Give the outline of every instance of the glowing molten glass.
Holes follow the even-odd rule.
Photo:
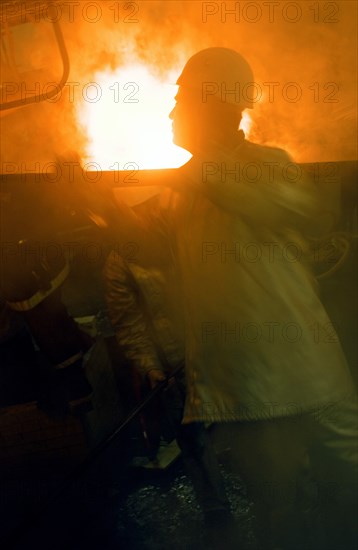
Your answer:
[[[190,154],[172,143],[172,125],[168,115],[174,106],[177,86],[173,84],[176,80],[177,71],[164,82],[150,74],[146,67],[139,65],[129,65],[114,72],[108,71],[97,73],[94,86],[87,86],[87,95],[78,112],[79,121],[84,128],[89,140],[85,162],[97,162],[103,170],[148,169],[177,167],[183,164],[190,158]]]

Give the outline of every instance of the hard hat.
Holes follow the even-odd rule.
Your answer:
[[[203,103],[213,96],[222,100],[220,101],[236,105],[241,109],[249,108],[253,108],[254,97],[253,96],[254,80],[253,73],[249,64],[239,53],[232,49],[220,47],[212,47],[200,51],[192,56],[186,64],[176,84],[184,87],[203,91],[202,92]]]

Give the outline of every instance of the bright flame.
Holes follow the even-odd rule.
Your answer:
[[[87,96],[78,113],[80,123],[84,126],[89,139],[86,162],[96,162],[104,170],[171,168],[179,167],[189,160],[191,154],[172,143],[172,122],[168,117],[175,104],[175,96],[177,92],[177,85],[172,85],[180,71],[179,69],[168,75],[168,82],[163,82],[151,75],[147,68],[138,64],[120,68],[114,72],[101,72],[96,74],[95,85],[86,87]]]
[[[250,136],[250,132],[252,128],[252,120],[249,113],[247,111],[243,111],[242,116],[242,118],[240,124],[240,129],[243,130],[246,138],[247,140]]]
[[[153,76],[145,66],[138,64],[123,67],[114,72],[107,71],[97,73],[95,82],[86,87],[86,100],[82,103],[78,113],[79,121],[85,128],[89,141],[86,158],[82,161],[96,163],[103,170],[174,168],[184,165],[190,158],[191,154],[172,143],[172,123],[168,116],[174,106],[177,87],[174,83],[181,68],[174,70],[168,75],[167,82],[163,82]],[[252,122],[249,114],[244,112],[240,126],[248,139]]]

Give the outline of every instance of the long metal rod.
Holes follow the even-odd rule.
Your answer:
[[[174,378],[179,372],[183,370],[184,365],[180,364],[171,374],[153,388],[142,402],[135,407],[127,416],[124,420],[104,441],[99,443],[88,455],[84,460],[66,479],[66,482],[79,477],[93,462],[118,436],[130,423],[134,418],[140,414],[156,395],[162,391],[167,385],[170,379]]]

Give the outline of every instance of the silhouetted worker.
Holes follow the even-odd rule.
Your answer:
[[[126,231],[131,227],[133,239],[146,234],[149,248],[156,234],[158,246],[169,246],[180,277],[185,313],[187,397],[183,422],[217,421],[217,436],[231,445],[233,466],[246,481],[249,493],[255,504],[261,548],[279,548],[352,549],[355,544],[357,437],[357,405],[351,375],[334,328],[317,294],[317,287],[308,258],[307,236],[326,231],[324,205],[320,204],[315,187],[283,150],[250,143],[238,129],[244,108],[253,108],[253,75],[247,62],[235,51],[224,48],[209,48],[194,55],[186,64],[180,77],[176,105],[171,115],[175,143],[191,152],[194,157],[179,170],[171,189],[166,190],[148,216],[139,216],[122,206],[122,215],[127,214]],[[304,525],[306,505],[300,483],[308,458],[317,480],[317,500],[325,514],[326,540],[321,540]]]

